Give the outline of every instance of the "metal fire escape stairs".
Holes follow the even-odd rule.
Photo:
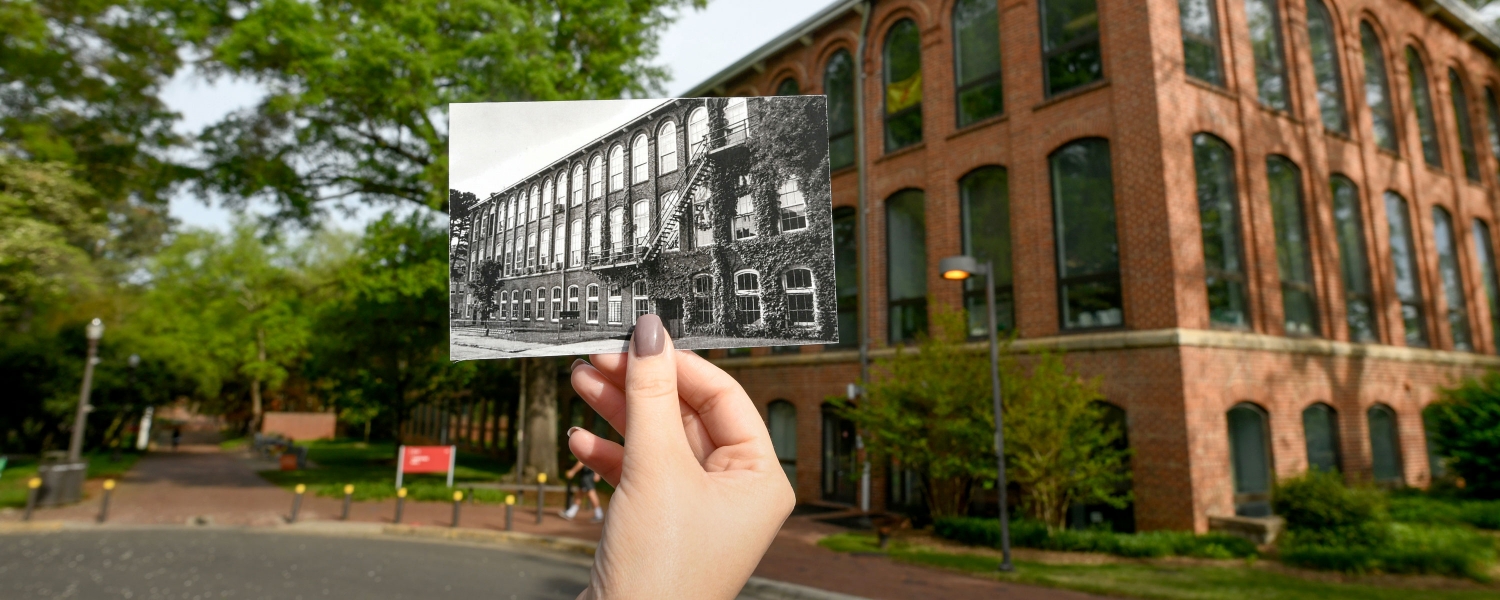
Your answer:
[[[684,180],[681,191],[668,206],[663,209],[662,218],[650,242],[642,256],[641,261],[651,260],[656,257],[680,231],[683,217],[702,185],[713,172],[712,161],[707,159],[711,142],[706,138],[691,157],[687,176]]]

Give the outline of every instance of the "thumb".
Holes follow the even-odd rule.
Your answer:
[[[653,461],[666,457],[690,452],[683,426],[677,386],[677,374],[674,347],[658,316],[654,314],[646,314],[638,319],[632,338],[625,376],[626,418],[631,427],[626,447],[627,457],[637,452]]]

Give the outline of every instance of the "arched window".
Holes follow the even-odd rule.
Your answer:
[[[593,263],[598,261],[602,254],[602,216],[596,213],[590,217],[588,234],[589,238],[589,255],[588,262]]]
[[[789,178],[780,185],[778,192],[779,219],[781,231],[785,233],[807,229],[807,208],[803,193],[796,178]]]
[[[1487,136],[1492,159],[1500,161],[1500,103],[1497,103],[1493,89],[1486,86],[1484,94],[1487,130]]]
[[[1401,459],[1396,414],[1389,406],[1378,404],[1368,409],[1367,415],[1372,461],[1373,476],[1376,483],[1399,485],[1404,481],[1403,468]]]
[[[795,96],[800,94],[799,86],[795,78],[791,77],[787,77],[780,82],[775,91],[775,96]]]
[[[927,275],[925,233],[925,194],[920,190],[905,190],[894,195],[886,201],[887,277],[889,324],[888,334],[890,344],[910,343],[927,330]]]
[[[632,224],[633,234],[633,242],[636,247],[643,251],[648,242],[650,234],[650,210],[649,201],[645,200],[640,200],[635,203],[634,208]]]
[[[537,254],[537,234],[533,233],[527,235],[526,258],[526,265],[533,268],[536,264]]]
[[[1279,110],[1290,110],[1290,97],[1287,84],[1285,57],[1283,52],[1281,23],[1275,0],[1245,0],[1245,7],[1253,53],[1255,73],[1259,100],[1263,106]]]
[[[960,181],[963,253],[984,262],[989,261],[993,269],[990,279],[994,286],[996,305],[996,327],[1003,332],[1014,328],[1014,313],[1011,233],[1009,217],[1008,172],[1003,167],[982,167],[965,176]],[[988,327],[986,292],[979,277],[970,277],[964,284],[969,336],[974,337],[986,336]]]
[[[568,287],[567,294],[567,310],[574,313],[578,313],[580,309],[579,302],[579,287],[575,285]]]
[[[1398,135],[1393,114],[1390,88],[1385,59],[1380,41],[1372,26],[1367,21],[1361,21],[1360,27],[1361,47],[1365,70],[1365,95],[1366,103],[1371,110],[1373,134],[1378,147],[1393,152],[1398,152]]]
[[[712,196],[712,188],[707,185],[700,185],[696,190],[693,196],[692,218],[694,225],[694,248],[705,248],[715,244],[713,223],[709,216],[710,200]]]
[[[549,207],[548,215],[561,212],[567,200],[568,181],[568,174],[566,170],[566,166],[564,166],[564,171],[560,172],[556,177],[556,185],[555,208]]]
[[[511,298],[511,307],[510,316],[511,320],[519,320],[521,317],[521,310],[520,303],[522,294],[519,290],[512,293]]]
[[[631,150],[632,169],[631,184],[637,184],[645,182],[648,177],[648,161],[649,153],[647,137],[643,134],[640,134],[634,139]]]
[[[528,254],[526,247],[523,247],[523,241],[522,236],[518,233],[515,239],[514,258],[515,256],[515,268],[518,272],[524,268]],[[532,240],[534,243],[534,235]],[[532,247],[535,247],[533,242]]]
[[[580,164],[574,166],[572,173],[571,202],[572,206],[577,206],[581,205],[583,201],[584,189],[586,185],[583,173],[583,166]]]
[[[618,284],[612,284],[609,286],[608,307],[608,322],[611,324],[618,324],[622,323],[622,298],[621,289]]]
[[[551,293],[551,320],[557,323],[560,319],[563,306],[563,295],[561,287],[553,287]]]
[[[1486,223],[1479,219],[1474,219],[1472,227],[1472,233],[1481,274],[1483,280],[1490,317],[1492,340],[1500,335],[1500,277],[1497,277],[1497,272],[1490,231]]]
[[[829,136],[829,155],[831,171],[854,165],[855,159],[854,128],[855,124],[854,99],[854,71],[853,62],[848,51],[840,49],[831,56],[824,69],[823,91],[827,97]]]
[[[1412,105],[1417,121],[1425,161],[1430,166],[1442,168],[1441,152],[1437,132],[1430,86],[1423,61],[1418,52],[1411,46],[1407,46],[1405,51],[1411,86]]]
[[[610,150],[609,157],[609,171],[610,191],[617,191],[624,188],[624,153],[623,146],[617,144]]]
[[[856,433],[854,423],[840,415],[833,405],[825,403],[821,406],[822,460],[822,495],[824,500],[852,504],[856,498],[856,454],[855,447]]]
[[[714,322],[713,313],[713,284],[711,275],[701,274],[693,277],[693,305],[692,320],[695,325],[710,325]]]
[[[1216,13],[1214,0],[1179,0],[1180,24],[1183,38],[1184,68],[1187,75],[1215,85],[1224,86],[1224,77],[1220,57],[1220,47]]]
[[[1339,437],[1338,416],[1336,410],[1327,404],[1319,402],[1311,405],[1302,412],[1307,458],[1309,468],[1328,472],[1339,471],[1341,467],[1339,447]]]
[[[527,220],[532,221],[537,220],[538,216],[541,197],[537,186],[533,185],[531,191],[528,204]]]
[[[623,207],[615,207],[610,212],[610,246],[611,254],[617,255],[622,252],[625,238],[624,211]]]
[[[1302,193],[1300,169],[1287,158],[1273,155],[1267,158],[1267,174],[1277,252],[1277,263],[1281,284],[1284,326],[1286,335],[1313,336],[1319,333],[1315,286],[1313,286],[1312,261]]]
[[[1348,121],[1341,76],[1337,35],[1331,15],[1322,0],[1307,0],[1307,24],[1318,103],[1323,124],[1326,130],[1342,133],[1348,133]]]
[[[1346,306],[1346,320],[1351,341],[1368,343],[1378,341],[1378,332],[1374,298],[1361,209],[1358,190],[1353,182],[1341,175],[1333,175],[1330,183],[1342,283],[1344,287]]]
[[[735,240],[752,238],[758,236],[758,225],[753,192],[748,175],[742,175],[737,183],[735,213],[732,225]]]
[[[551,207],[554,201],[554,192],[553,181],[547,180],[544,184],[540,210],[541,216],[548,216],[551,212]]]
[[[1247,403],[1240,403],[1227,412],[1232,477],[1234,485],[1234,500],[1236,516],[1262,517],[1271,515],[1270,498],[1273,471],[1270,450],[1267,416],[1260,407]]]
[[[783,470],[794,488],[796,484],[797,452],[797,424],[796,409],[790,402],[783,400],[775,400],[767,406],[767,424],[774,450]]]
[[[584,231],[582,219],[574,219],[571,224],[571,231],[569,236],[570,264],[575,267],[583,265],[583,237]]]
[[[1098,23],[1098,12],[1095,0],[1040,0],[1042,27],[1042,40],[1046,90],[1048,97],[1102,79],[1103,73]]]
[[[554,243],[553,249],[552,262],[555,267],[561,267],[563,263],[566,244],[566,228],[564,223],[559,223],[555,226],[553,239]]]
[[[690,113],[688,125],[690,161],[697,157],[707,142],[708,130],[708,122],[707,109],[700,105]]]
[[[839,347],[857,347],[860,334],[858,318],[859,276],[861,270],[858,263],[857,212],[853,207],[844,206],[833,209],[833,223],[836,297],[837,298]]]
[[[1480,178],[1477,153],[1471,121],[1466,87],[1457,71],[1450,67],[1448,71],[1448,76],[1456,129],[1460,143],[1461,154],[1466,176],[1469,180],[1478,182]]]
[[[1460,351],[1469,351],[1473,350],[1463,282],[1457,256],[1458,243],[1450,214],[1440,206],[1433,206],[1433,239],[1438,255],[1438,266],[1441,283],[1447,305],[1447,320],[1452,338],[1453,348]]]
[[[955,4],[952,14],[954,38],[955,77],[958,119],[958,127],[964,126],[1004,112],[998,13],[997,2],[990,0],[960,0]]]
[[[590,198],[595,199],[602,197],[603,193],[603,183],[604,171],[602,158],[596,154],[593,158],[590,164],[589,180]]]
[[[674,214],[679,215],[677,218],[680,222],[685,211],[679,210],[676,205],[680,195],[675,191],[667,191],[659,200],[659,219],[657,227],[664,227],[668,219]],[[680,250],[682,234],[680,227],[667,238],[665,249],[671,251]]]
[[[639,280],[632,283],[633,323],[638,321],[641,317],[647,314],[649,310],[649,300],[647,284],[644,280]]]
[[[1233,156],[1231,149],[1220,139],[1210,134],[1200,133],[1193,136],[1194,164],[1210,321],[1215,324],[1242,328],[1250,326],[1245,287],[1246,282],[1242,252]]]
[[[786,295],[788,322],[792,326],[815,327],[817,323],[815,305],[815,285],[811,270],[806,268],[792,268],[785,273],[783,279],[783,289]]]
[[[524,298],[522,319],[527,320],[531,320],[533,317],[533,291],[529,289],[524,291]]]
[[[667,121],[662,125],[658,134],[658,174],[664,174],[676,171],[678,167],[677,159],[678,145],[676,127],[673,122]]]
[[[1107,140],[1093,138],[1073,142],[1056,151],[1049,157],[1052,186],[1061,325],[1065,329],[1082,329],[1119,326],[1123,324],[1123,302],[1119,271],[1118,242],[1113,194],[1110,150]]]
[[[1387,191],[1384,196],[1389,227],[1389,239],[1391,259],[1396,294],[1400,302],[1406,345],[1412,347],[1428,347],[1428,337],[1426,332],[1424,299],[1420,286],[1416,251],[1410,217],[1405,199],[1395,192]]]
[[[903,19],[895,24],[886,35],[884,48],[885,120],[885,150],[891,151],[915,144],[922,140],[922,83],[920,44],[920,35],[914,22],[909,19]]]
[[[742,326],[759,325],[762,321],[759,275],[754,271],[742,271],[735,274],[735,286],[737,317],[737,323]]]
[[[546,288],[537,288],[535,297],[536,301],[536,308],[535,319],[538,321],[545,321],[548,317],[547,313],[548,305]]]
[[[551,228],[543,227],[540,233],[540,243],[538,251],[538,262],[544,269],[550,265],[548,259],[551,255]]]
[[[735,97],[728,99],[723,108],[723,116],[725,123],[725,138],[722,145],[730,145],[744,140],[748,131],[748,114],[746,98]]]
[[[595,324],[599,323],[599,286],[596,284],[589,284],[586,289],[587,294],[586,299],[586,305],[587,309],[586,320],[588,323]]]
[[[509,308],[510,294],[507,290],[500,293],[499,310],[500,319],[504,320],[509,318]]]

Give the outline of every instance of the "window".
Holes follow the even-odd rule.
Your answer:
[[[1395,411],[1388,406],[1379,403],[1367,410],[1367,414],[1374,481],[1383,484],[1399,484],[1404,481]]]
[[[1290,98],[1288,89],[1280,20],[1276,7],[1276,0],[1245,0],[1245,5],[1253,53],[1257,88],[1260,103],[1269,108],[1286,111],[1290,109]]]
[[[755,237],[757,233],[756,215],[754,209],[753,192],[749,186],[742,184],[736,203],[736,211],[733,226],[735,239],[740,240]]]
[[[1371,110],[1373,134],[1378,147],[1393,152],[1398,151],[1397,141],[1398,137],[1391,100],[1391,95],[1386,64],[1380,41],[1369,22],[1362,21],[1360,25],[1361,46],[1365,70],[1365,95],[1366,103]]]
[[[782,80],[775,90],[775,96],[793,96],[800,95],[799,86],[795,78],[789,77]]]
[[[713,223],[710,217],[710,200],[712,196],[711,187],[702,184],[696,190],[693,200],[694,248],[705,248],[714,244],[714,238]]]
[[[689,117],[688,130],[690,146],[690,161],[697,157],[706,144],[708,135],[708,119],[706,107],[699,106],[692,111]]]
[[[752,271],[743,271],[735,274],[735,283],[737,318],[738,324],[742,326],[757,325],[761,323],[762,319],[759,278],[757,273]]]
[[[551,319],[554,323],[560,320],[563,304],[563,296],[561,287],[554,287],[551,292]]]
[[[552,262],[557,267],[561,267],[563,264],[566,245],[565,243],[566,237],[566,227],[564,223],[559,223],[555,226],[553,241],[554,241]]]
[[[1493,244],[1487,224],[1481,220],[1475,218],[1472,228],[1476,252],[1484,285],[1489,309],[1492,339],[1500,335],[1500,277],[1497,277],[1497,272],[1494,255],[1492,250]]]
[[[647,285],[645,281],[637,281],[632,284],[633,317],[632,322],[636,322],[643,316],[648,313],[649,307],[649,300],[648,296]]]
[[[602,252],[602,220],[600,214],[595,214],[590,218],[589,225],[589,262],[593,262],[598,261]]]
[[[958,123],[961,127],[1004,112],[998,8],[995,0],[959,0],[952,11]]]
[[[1239,403],[1226,414],[1228,428],[1232,478],[1234,485],[1234,497],[1236,516],[1259,517],[1271,516],[1270,501],[1272,471],[1267,416],[1260,407],[1247,403]]]
[[[526,267],[535,267],[537,256],[537,234],[533,233],[527,236],[526,257]]]
[[[1466,87],[1457,71],[1449,67],[1448,76],[1457,132],[1460,143],[1461,154],[1466,176],[1469,180],[1478,182],[1480,178],[1477,153],[1470,116]]]
[[[521,294],[520,290],[512,293],[511,298],[511,303],[510,320],[519,320],[521,317],[521,308],[520,306]]]
[[[1438,265],[1441,284],[1447,305],[1447,319],[1454,349],[1461,351],[1472,351],[1473,349],[1463,283],[1457,256],[1458,245],[1450,214],[1441,206],[1433,206],[1433,238],[1438,254]]]
[[[533,317],[533,291],[528,289],[524,291],[524,298],[522,319],[527,320],[531,320]]]
[[[886,35],[884,48],[885,122],[885,148],[888,152],[915,144],[922,140],[922,81],[920,47],[920,35],[914,22],[909,19],[903,19],[895,24]]]
[[[538,217],[540,201],[540,194],[537,186],[533,185],[527,206],[527,221],[535,221]]]
[[[796,469],[797,455],[796,430],[797,424],[796,409],[789,401],[777,400],[770,403],[767,410],[767,423],[774,450],[784,472],[795,489],[796,483]]]
[[[621,289],[619,285],[613,284],[609,286],[608,309],[608,322],[611,324],[618,324],[622,323],[622,300]]]
[[[996,301],[996,325],[998,330],[1007,331],[1014,328],[1014,306],[1008,188],[1008,172],[1002,167],[982,167],[965,176],[959,183],[961,200],[963,253],[980,261],[991,263],[993,270],[991,275]],[[972,337],[987,336],[988,323],[986,294],[980,278],[972,277],[964,282],[965,307],[968,315],[968,335]]]
[[[1287,335],[1317,336],[1319,330],[1315,290],[1313,286],[1312,261],[1303,203],[1300,169],[1287,158],[1274,155],[1267,158],[1267,173],[1276,245],[1277,264],[1281,285],[1284,328]]]
[[[647,245],[650,233],[650,206],[648,201],[644,200],[640,200],[635,203],[632,225],[633,233],[633,243],[640,251],[644,251],[646,245]]]
[[[611,150],[609,156],[609,173],[610,191],[617,191],[624,188],[624,155],[623,146],[619,145],[615,145]]]
[[[677,205],[679,197],[676,191],[668,191],[659,200],[659,206],[660,214],[657,226],[658,230],[666,226],[667,220],[674,218],[673,215],[679,215],[675,218],[680,220],[681,216],[685,211],[680,210]],[[680,242],[682,237],[681,227],[669,235],[665,243],[665,249],[671,251],[679,250],[681,246]]]
[[[619,254],[623,249],[625,237],[624,214],[624,209],[621,207],[616,207],[610,211],[610,249],[612,254]]]
[[[536,293],[536,320],[540,321],[544,321],[548,318],[547,311],[548,306],[547,297],[547,292],[545,288],[537,288]]]
[[[549,263],[548,259],[551,255],[551,229],[545,227],[541,229],[540,238],[540,243],[538,253],[538,263],[544,268],[548,267]]]
[[[1244,265],[1242,258],[1233,153],[1223,141],[1212,135],[1200,133],[1193,137],[1194,165],[1204,259],[1205,279],[1210,322],[1216,325],[1244,328],[1249,326],[1248,307],[1246,301]]]
[[[527,256],[530,254],[524,246],[522,237],[518,234],[514,242],[514,248],[515,270],[519,272],[524,268]],[[531,242],[534,249],[534,235]]]
[[[1065,329],[1082,329],[1123,325],[1123,302],[1119,270],[1118,247],[1109,146],[1104,139],[1087,139],[1074,142],[1054,152],[1050,157],[1061,325]]]
[[[581,266],[583,263],[583,237],[584,231],[582,219],[574,219],[571,224],[571,230],[569,238],[570,242],[570,262],[572,266]]]
[[[590,198],[600,198],[603,194],[603,163],[600,155],[595,155],[592,160],[590,166],[589,180]]]
[[[1436,128],[1433,105],[1430,90],[1430,86],[1421,57],[1413,47],[1407,45],[1406,56],[1411,84],[1412,105],[1417,119],[1424,159],[1428,165],[1438,168],[1442,167],[1441,153]]]
[[[795,326],[816,326],[816,321],[814,306],[814,284],[811,270],[803,268],[796,268],[786,272],[783,283],[787,301],[788,322]]]
[[[587,323],[596,324],[599,322],[599,286],[596,284],[589,284],[586,289],[587,294],[586,299],[587,313],[586,318]]]
[[[1318,103],[1323,124],[1326,130],[1341,133],[1348,133],[1348,121],[1339,62],[1337,35],[1329,11],[1321,0],[1307,0],[1307,24]]]
[[[1049,97],[1103,78],[1103,72],[1096,0],[1040,0],[1042,39],[1046,95]]]
[[[1221,64],[1215,0],[1178,0],[1179,7],[1180,27],[1182,31],[1185,73],[1189,76],[1219,86],[1224,86],[1224,76]]]
[[[658,174],[664,174],[676,171],[678,167],[677,159],[678,143],[675,124],[669,121],[663,124],[658,134]]]
[[[728,99],[723,109],[723,117],[726,124],[724,145],[731,145],[744,140],[748,131],[748,115],[746,99],[737,97]]]
[[[829,125],[829,155],[831,171],[854,165],[856,154],[854,132],[855,121],[854,90],[855,83],[853,62],[848,51],[841,49],[834,53],[825,66],[823,90],[827,97],[827,105]]]
[[[1340,471],[1338,418],[1336,410],[1324,403],[1315,403],[1302,412],[1308,467],[1326,472]]]
[[[632,171],[631,180],[631,184],[637,184],[645,182],[648,177],[648,161],[649,153],[647,137],[643,134],[637,136],[634,140],[631,150]]]
[[[708,325],[713,323],[712,277],[708,275],[698,275],[693,278],[693,306],[692,321],[698,325]]]
[[[540,215],[544,217],[551,214],[551,208],[554,201],[554,189],[552,180],[548,180],[544,184],[541,205]]]
[[[778,199],[780,215],[780,226],[783,233],[807,229],[806,203],[798,182],[795,178],[789,178],[780,187],[778,191]]]
[[[1487,133],[1492,157],[1500,162],[1500,107],[1491,88],[1485,87],[1485,102]]]
[[[927,331],[927,267],[925,237],[925,194],[919,190],[904,190],[886,200],[887,274],[889,327],[889,343],[913,343],[917,336]]]
[[[504,320],[509,318],[509,306],[510,294],[507,290],[500,293],[499,310],[500,319]]]
[[[1413,347],[1428,347],[1428,341],[1426,333],[1423,296],[1420,287],[1416,252],[1406,200],[1397,194],[1388,190],[1385,194],[1386,211],[1389,224],[1389,240],[1396,294],[1400,302],[1406,345]]]
[[[1365,238],[1362,211],[1357,189],[1351,181],[1341,175],[1334,175],[1330,182],[1341,275],[1345,295],[1346,319],[1349,331],[1349,339],[1356,342],[1369,343],[1378,341],[1377,319]]]
[[[838,347],[857,347],[860,335],[858,316],[859,279],[860,271],[858,260],[857,213],[853,207],[845,206],[833,209],[833,223],[836,297],[838,314]]]
[[[569,286],[567,294],[567,310],[575,313],[579,312],[579,287],[575,285],[573,286]]]
[[[585,181],[583,175],[583,168],[581,164],[574,166],[572,174],[571,203],[574,207],[582,204],[585,185]]]

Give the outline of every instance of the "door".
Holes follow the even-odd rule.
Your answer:
[[[822,488],[824,500],[852,505],[856,502],[855,459],[855,429],[853,423],[837,415],[832,406],[825,404],[822,408],[822,441],[823,457]]]
[[[1235,512],[1237,516],[1260,517],[1270,516],[1271,468],[1266,414],[1258,407],[1243,402],[1230,410],[1227,415],[1231,462],[1233,478]]]
[[[683,338],[682,315],[682,300],[678,298],[668,299],[657,299],[658,307],[658,312],[665,328],[673,340]]]

